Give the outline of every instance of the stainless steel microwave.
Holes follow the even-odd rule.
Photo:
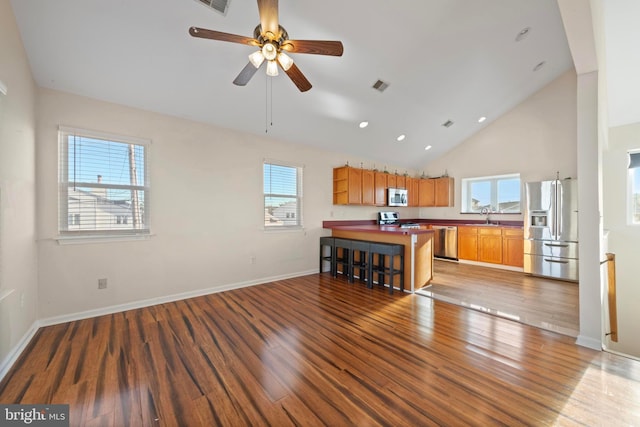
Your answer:
[[[394,188],[388,188],[388,206],[408,206],[408,199],[407,195],[408,193],[406,189]]]

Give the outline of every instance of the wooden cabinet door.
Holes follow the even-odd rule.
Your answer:
[[[430,207],[435,206],[435,180],[431,179],[419,179],[419,190],[418,205],[421,207]]]
[[[502,264],[502,230],[498,227],[478,227],[478,261],[484,262]]]
[[[386,204],[387,190],[386,192],[387,186],[387,174],[380,172],[374,172],[374,183],[375,189],[374,202],[376,206],[385,206]]]
[[[374,172],[371,170],[366,170],[364,169],[360,171],[362,176],[361,187],[362,191],[361,202],[364,205],[375,205],[375,185]]]
[[[349,173],[348,180],[349,184],[348,193],[348,204],[362,204],[362,169],[353,168],[349,168]]]
[[[397,175],[391,174],[387,174],[387,187],[390,188],[397,188]]]
[[[478,259],[478,240],[477,227],[459,226],[458,229],[458,258],[466,260],[477,261]]]
[[[411,177],[406,177],[406,186],[408,193],[408,207],[418,207],[419,185],[419,180]]]
[[[440,207],[450,207],[454,206],[454,202],[453,198],[454,192],[454,179],[450,177],[442,177],[434,179],[435,183],[435,198],[434,205]]]
[[[524,246],[523,229],[506,228],[502,228],[502,240],[503,264],[518,267],[523,267],[524,263]]]
[[[405,189],[407,188],[406,183],[406,177],[404,176],[396,176],[396,188],[401,188]]]

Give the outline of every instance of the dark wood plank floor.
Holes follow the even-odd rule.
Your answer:
[[[69,403],[72,425],[95,426],[329,425],[388,426],[463,425],[640,425],[640,362],[576,346],[572,338],[416,295],[387,292],[380,288],[370,290],[358,283],[350,285],[324,273],[42,328],[0,385],[0,403]]]
[[[530,325],[558,332],[575,337],[579,335],[579,288],[577,283],[530,276],[519,272],[461,263],[439,260],[435,259],[434,264],[434,277],[430,285],[422,289],[418,293],[448,302],[504,317]]]

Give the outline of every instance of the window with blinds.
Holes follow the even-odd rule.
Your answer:
[[[149,141],[135,138],[118,136],[78,129],[59,127],[59,231],[61,235],[72,236],[136,235],[149,233],[149,199],[148,154]]]
[[[264,209],[264,214],[265,218],[264,223],[266,229],[298,228],[302,227],[302,167],[293,165],[283,164],[279,162],[265,161],[263,167]]]
[[[628,153],[629,158],[628,163],[629,163],[628,170],[628,202],[629,222],[632,224],[640,224],[640,151],[632,151]]]

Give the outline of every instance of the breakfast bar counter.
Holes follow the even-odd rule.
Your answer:
[[[375,242],[399,244],[403,245],[405,249],[404,262],[405,290],[413,292],[429,284],[433,276],[433,238],[434,232],[425,225],[408,228],[403,228],[397,225],[379,225],[354,222],[350,224],[346,221],[325,221],[322,228],[331,229],[333,237],[349,239],[354,239]]]

